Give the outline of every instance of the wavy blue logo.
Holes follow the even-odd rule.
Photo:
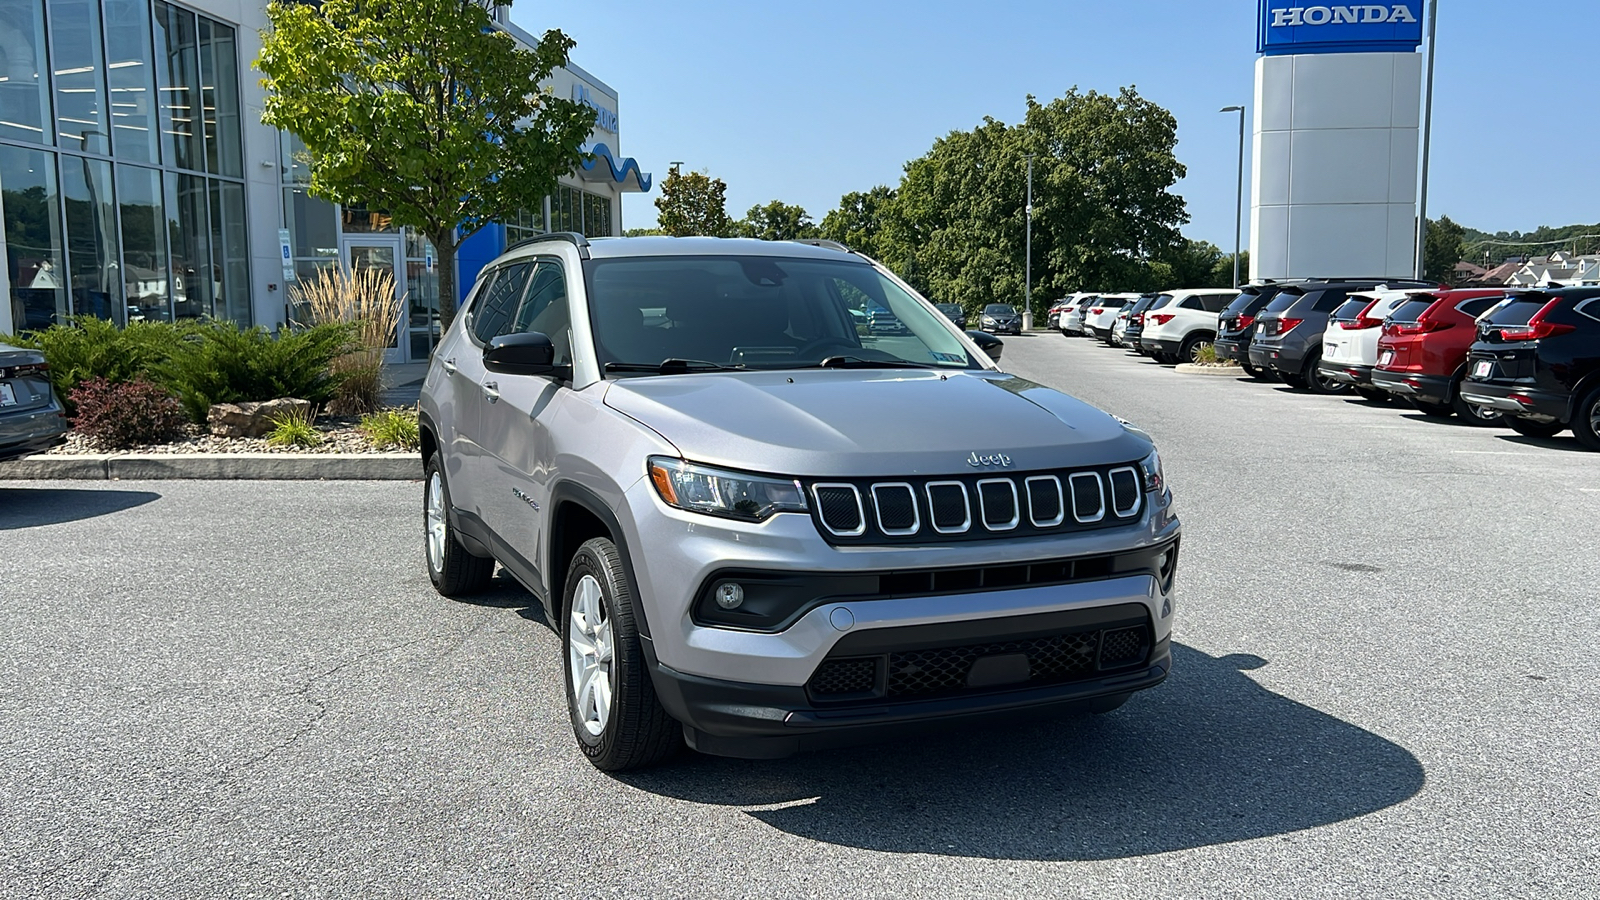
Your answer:
[[[632,158],[624,158],[620,162],[616,159],[607,145],[603,143],[596,143],[589,151],[591,155],[580,164],[584,172],[595,172],[602,159],[609,169],[611,178],[618,183],[624,183],[631,174],[641,191],[649,192],[653,180],[651,175],[641,172],[636,160]]]

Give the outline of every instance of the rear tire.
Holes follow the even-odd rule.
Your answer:
[[[635,611],[636,598],[620,554],[610,539],[596,538],[584,543],[573,557],[563,595],[558,628],[563,636],[568,711],[579,747],[592,764],[604,771],[621,771],[654,765],[675,753],[682,745],[682,727],[666,713],[656,694],[642,650]]]
[[[1199,355],[1203,347],[1211,345],[1211,340],[1203,335],[1195,335],[1185,339],[1181,345],[1177,355],[1178,362],[1194,364],[1199,362]]]
[[[1488,427],[1503,427],[1507,424],[1505,412],[1477,406],[1467,403],[1460,394],[1461,380],[1458,379],[1452,386],[1452,393],[1450,407],[1457,417],[1464,423]]]
[[[425,468],[424,519],[425,555],[430,580],[437,592],[446,597],[468,596],[480,592],[489,584],[495,565],[494,559],[472,556],[457,538],[450,522],[450,497],[440,454],[436,451],[429,459]]]
[[[1412,398],[1408,400],[1412,406],[1425,415],[1433,417],[1444,418],[1450,417],[1455,410],[1448,404],[1437,404]]]
[[[1577,405],[1571,425],[1574,435],[1581,445],[1592,451],[1600,451],[1600,386],[1589,392]]]
[[[1507,416],[1507,423],[1515,432],[1526,437],[1543,438],[1554,437],[1566,428],[1561,422],[1540,422],[1532,420]]]
[[[1306,362],[1303,379],[1312,392],[1322,395],[1335,395],[1348,392],[1353,386],[1345,382],[1337,381],[1322,375],[1318,370],[1321,354],[1320,350]]]

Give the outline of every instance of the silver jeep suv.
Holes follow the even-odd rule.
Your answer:
[[[486,267],[433,357],[421,399],[427,565],[432,583],[447,597],[484,589],[496,562],[534,594],[561,637],[570,717],[580,748],[602,770],[656,763],[686,742],[701,752],[758,759],[866,740],[938,723],[1031,719],[1046,710],[1106,712],[1166,678],[1180,528],[1153,444],[1145,433],[1066,395],[1001,372],[943,315],[885,268],[838,245],[693,238],[596,239],[554,233],[516,246]],[[906,328],[881,335],[850,315],[863,307],[885,308]]]

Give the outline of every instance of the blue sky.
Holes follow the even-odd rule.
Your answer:
[[[609,0],[587,5],[518,0],[512,18],[532,33],[558,27],[578,41],[573,60],[619,92],[622,150],[660,178],[674,159],[726,180],[730,215],[775,198],[802,205],[818,220],[847,192],[898,182],[904,162],[921,155],[944,133],[976,126],[986,114],[1010,123],[1020,119],[1026,94],[1052,99],[1074,85],[1107,93],[1129,84],[1176,115],[1187,179],[1178,186],[1193,219],[1186,234],[1232,248],[1238,121],[1218,108],[1252,101],[1256,0],[994,0],[980,4],[932,0],[817,0],[809,3]],[[1519,4],[1450,0],[1441,8],[1430,213],[1490,231],[1600,221],[1600,179],[1594,178],[1595,138],[1589,55],[1570,43],[1595,33],[1600,7],[1589,0],[1532,0]],[[626,227],[654,224],[654,193],[625,199]]]

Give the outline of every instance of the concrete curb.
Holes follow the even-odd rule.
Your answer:
[[[342,480],[421,481],[424,466],[417,453],[349,454],[240,453],[236,454],[66,455],[41,455],[0,464],[0,480]]]
[[[1246,375],[1242,367],[1232,366],[1203,366],[1192,364],[1181,364],[1176,366],[1175,371],[1180,374],[1206,376],[1239,377]]]

